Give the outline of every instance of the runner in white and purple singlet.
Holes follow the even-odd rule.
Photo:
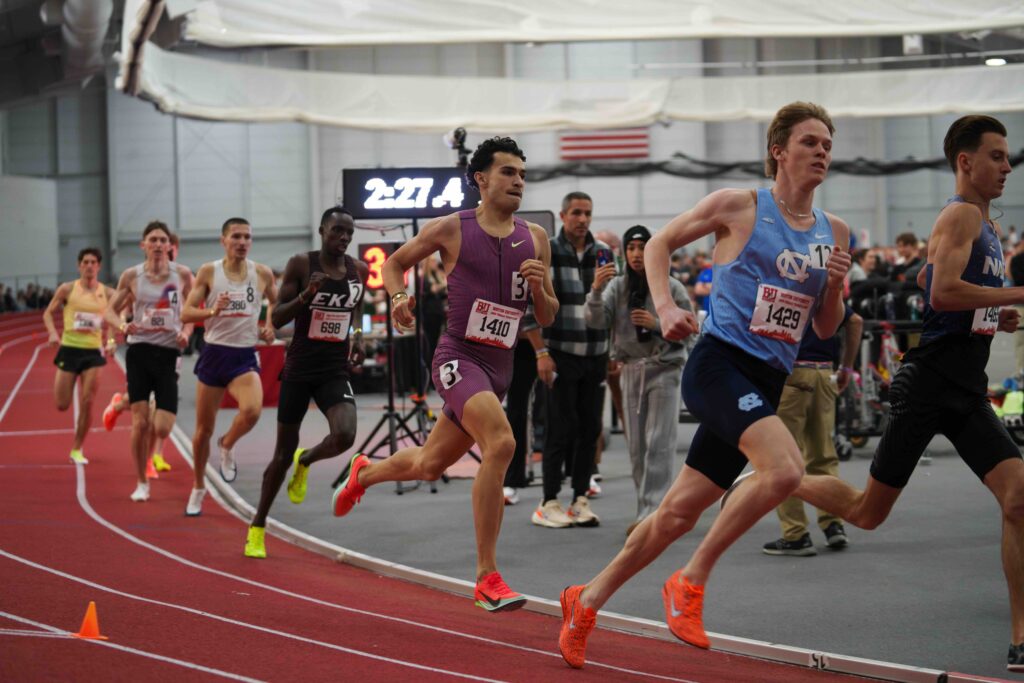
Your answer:
[[[432,378],[446,406],[424,445],[400,450],[386,460],[373,464],[361,453],[352,459],[345,479],[334,495],[334,511],[339,517],[348,513],[371,485],[389,481],[435,480],[477,443],[483,458],[472,489],[477,551],[475,604],[491,612],[522,608],[525,598],[509,589],[497,571],[496,548],[504,508],[503,479],[514,451],[515,440],[501,403],[511,381],[513,356],[520,320],[531,300],[538,323],[545,327],[553,321],[558,305],[549,276],[550,246],[546,231],[513,216],[521,203],[525,180],[525,155],[511,138],[493,138],[478,146],[467,169],[467,182],[480,189],[481,203],[476,209],[454,213],[428,223],[420,234],[398,249],[383,267],[384,284],[392,298],[394,323],[402,328],[412,325],[414,301],[404,291],[403,272],[439,250],[448,278],[449,313],[447,329],[434,353]]]

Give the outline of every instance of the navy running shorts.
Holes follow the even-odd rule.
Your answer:
[[[310,399],[314,400],[320,411],[326,415],[328,409],[340,403],[350,403],[355,406],[354,392],[347,375],[336,375],[316,380],[282,380],[279,397],[278,412],[278,422],[284,424],[300,424],[308,410]]]
[[[686,464],[700,472],[721,488],[727,489],[747,464],[747,459],[738,448],[740,437],[748,427],[762,418],[775,415],[787,377],[786,373],[735,347],[706,334],[701,337],[685,364],[682,382],[683,399],[687,408],[700,422],[687,455]]]

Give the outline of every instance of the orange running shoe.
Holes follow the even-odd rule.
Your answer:
[[[503,580],[499,573],[495,571],[486,575],[477,581],[474,595],[477,606],[491,612],[516,610],[524,606],[526,600],[524,596],[511,590]]]
[[[118,407],[123,399],[122,393],[115,393],[107,406],[104,410],[102,417],[103,426],[108,432],[113,430],[117,420],[122,411]]]
[[[358,484],[358,471],[370,463],[369,457],[359,452],[352,458],[348,467],[348,474],[344,481],[336,488],[333,497],[333,508],[335,516],[346,516],[359,501],[365,493],[365,488]]]
[[[160,475],[154,465],[153,457],[152,456],[147,459],[146,474],[147,479],[158,479]]]
[[[678,570],[664,584],[662,593],[665,607],[666,621],[671,632],[678,638],[689,644],[705,649],[710,648],[710,642],[705,632],[702,621],[702,610],[704,594],[704,586],[690,583],[682,574],[682,570]]]
[[[559,637],[559,648],[564,660],[573,668],[583,668],[585,661],[586,642],[596,623],[596,611],[582,605],[580,598],[585,587],[584,585],[565,587],[560,596],[563,620]]]

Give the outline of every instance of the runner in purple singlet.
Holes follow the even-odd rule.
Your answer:
[[[435,480],[477,443],[483,456],[472,493],[477,547],[476,604],[490,612],[521,608],[526,598],[508,588],[497,571],[496,548],[504,508],[503,479],[516,443],[501,403],[511,380],[513,355],[520,319],[531,301],[538,324],[546,326],[553,322],[558,305],[549,276],[550,252],[549,239],[543,228],[514,217],[521,203],[525,182],[525,155],[511,138],[492,138],[478,146],[467,169],[467,181],[481,192],[480,206],[431,221],[419,235],[398,249],[383,267],[384,284],[392,298],[394,323],[402,328],[413,325],[415,301],[404,292],[403,272],[439,250],[448,280],[449,311],[447,328],[433,356],[432,378],[446,406],[423,447],[404,448],[385,460],[372,465],[364,454],[353,457],[347,476],[334,495],[334,512],[339,516],[347,514],[371,485],[390,481]]]

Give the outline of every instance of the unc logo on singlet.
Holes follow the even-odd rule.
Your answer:
[[[313,340],[339,343],[346,341],[351,323],[352,310],[360,299],[363,287],[361,283],[353,281],[347,281],[349,292],[340,294],[327,292],[319,292],[315,294],[310,304],[311,314],[308,337]]]
[[[776,267],[780,276],[787,279],[802,283],[811,276],[807,269],[823,270],[827,268],[827,264],[833,249],[832,245],[824,243],[813,243],[808,245],[809,253],[805,254],[787,248],[782,250],[776,258]]]
[[[1003,279],[1005,274],[1005,263],[1001,257],[984,256],[983,275],[990,275]]]

